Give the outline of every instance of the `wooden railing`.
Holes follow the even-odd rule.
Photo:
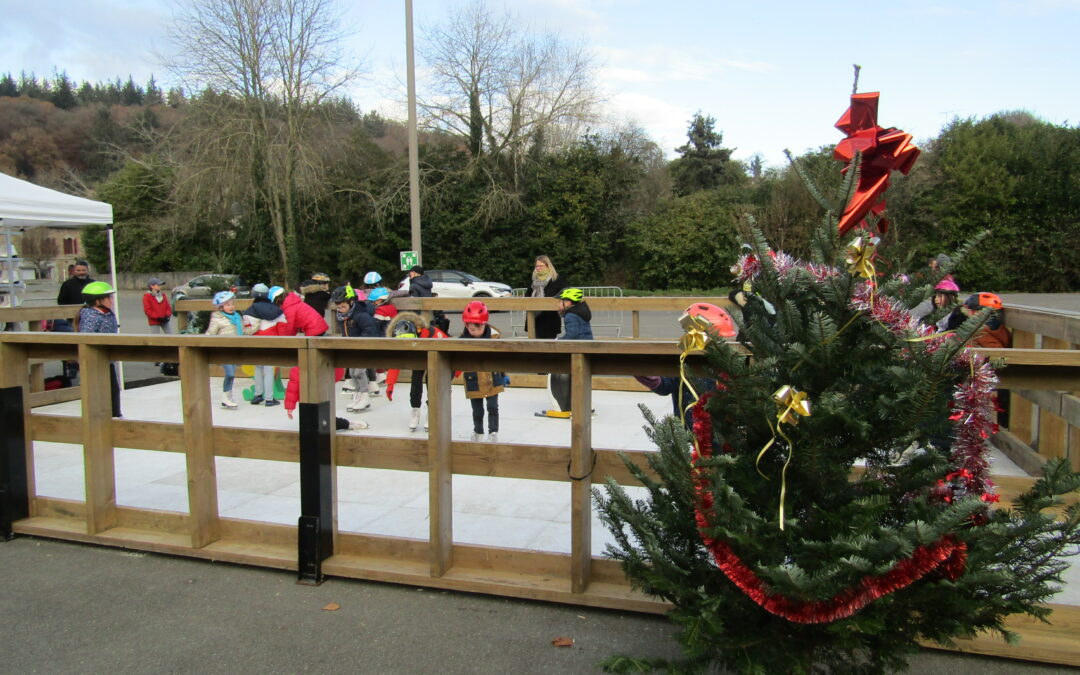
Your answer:
[[[46,305],[44,306],[28,306],[0,309],[0,328],[9,323],[26,323],[29,331],[34,332],[43,331],[43,322],[64,319],[73,324],[82,305]],[[78,387],[69,387],[62,390],[45,391],[45,375],[44,360],[37,359],[30,363],[30,392],[32,405],[44,405],[78,399],[80,394]]]
[[[636,484],[614,450],[593,447],[590,415],[592,391],[600,377],[676,373],[678,349],[673,341],[576,341],[284,338],[12,333],[0,335],[0,418],[3,422],[0,458],[12,483],[0,491],[0,533],[13,532],[295,570],[304,581],[319,581],[324,574],[647,612],[666,612],[666,604],[632,590],[615,562],[591,555],[591,486],[610,476],[625,486]],[[570,446],[455,441],[451,436],[451,377],[455,370],[501,370],[511,373],[568,372],[574,374]],[[570,554],[458,544],[452,536],[452,479],[455,474],[531,479],[563,483],[571,497]],[[333,434],[335,410],[333,367],[368,367],[428,370],[429,431],[426,439]],[[336,471],[339,466],[425,472],[428,476],[428,540],[342,532],[336,526]],[[211,414],[210,365],[228,363],[301,366],[300,430],[296,432],[214,427]],[[301,516],[296,527],[220,517],[217,501],[216,456],[295,462],[301,485]],[[109,361],[180,362],[182,424],[112,419],[109,401]],[[187,472],[188,513],[176,513],[117,506],[114,447],[184,454]],[[1080,391],[1080,351],[1061,349],[982,350],[1005,363],[1001,383],[1037,405],[1047,392]],[[87,498],[83,502],[38,496],[34,489],[34,441],[82,444]],[[81,417],[34,412],[29,401],[31,362],[44,359],[78,359],[82,367]],[[961,650],[1080,665],[1080,649],[1070,637],[1064,648],[1044,646],[1042,631],[1076,627],[1077,608],[1056,605],[1052,626],[1043,628],[1020,617],[1007,626],[1033,638],[1023,647],[1006,646],[994,636],[959,642]],[[1031,484],[1031,478],[995,477],[1005,504]],[[641,465],[646,451],[627,451]]]
[[[1013,350],[986,350],[993,357],[1003,358],[1007,367],[1000,371],[1002,388],[1010,391],[1008,425],[992,439],[994,443],[1028,473],[1037,474],[1041,465],[1050,458],[1067,457],[1074,470],[1080,470],[1080,351],[1076,351],[1080,341],[1080,314],[1020,306],[1008,306],[1005,313],[1006,324],[1013,331]],[[1028,365],[1017,364],[1016,357],[1022,353]]]
[[[642,312],[681,312],[694,302],[707,302],[723,307],[731,306],[727,298],[698,296],[690,297],[657,297],[614,297],[588,298],[587,302],[593,311],[615,311],[628,312],[631,316],[631,338],[641,338],[640,320]],[[533,318],[536,312],[559,310],[559,301],[555,298],[525,298],[506,297],[502,298],[481,298],[491,311],[524,311],[528,313],[528,337],[534,338]],[[398,297],[390,301],[400,310],[408,310],[429,313],[436,310],[460,312],[473,298],[418,298]],[[185,300],[177,303],[175,309],[181,331],[189,322],[189,312],[212,310],[214,305],[208,300]],[[237,307],[244,308],[250,304],[250,300],[237,300]]]

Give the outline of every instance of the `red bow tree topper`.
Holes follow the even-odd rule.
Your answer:
[[[898,170],[907,175],[921,151],[912,142],[912,136],[895,128],[884,129],[877,124],[879,92],[852,94],[850,107],[841,117],[835,126],[848,136],[838,143],[834,152],[834,158],[850,164],[858,151],[862,153],[861,170],[855,192],[846,206],[838,224],[838,231],[841,236],[857,225],[865,226],[864,220],[869,212],[878,217],[878,229],[883,233],[887,231],[888,221],[882,215],[885,208],[884,192],[888,188],[890,172]]]

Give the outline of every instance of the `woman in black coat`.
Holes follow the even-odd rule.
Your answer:
[[[567,282],[559,277],[549,257],[545,255],[541,255],[536,258],[530,287],[526,297],[558,297],[561,292],[568,287]],[[535,338],[540,339],[554,339],[560,334],[562,326],[561,318],[558,311],[544,311],[535,313]]]

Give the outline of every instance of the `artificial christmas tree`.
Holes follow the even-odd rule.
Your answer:
[[[673,418],[646,418],[659,452],[649,460],[650,472],[627,463],[649,491],[649,499],[634,501],[613,481],[594,494],[602,516],[618,543],[608,550],[640,589],[670,601],[687,660],[680,664],[649,664],[618,656],[607,664],[613,671],[660,665],[695,671],[714,663],[746,673],[894,672],[923,639],[940,642],[986,630],[1004,631],[1003,618],[1016,612],[1045,616],[1044,602],[1056,591],[1066,556],[1080,544],[1080,509],[1070,506],[1059,520],[1044,511],[1080,483],[1063,461],[1048,462],[1042,479],[1008,509],[998,503],[989,474],[986,439],[995,431],[993,392],[997,377],[985,359],[965,347],[988,313],[977,314],[951,333],[938,333],[909,314],[947,270],[884,279],[876,268],[885,266],[871,229],[882,229],[883,191],[890,170],[909,168],[918,152],[904,133],[876,125],[876,95],[852,95],[852,107],[838,125],[850,136],[837,149],[838,157],[851,160],[841,198],[833,204],[810,186],[828,211],[808,262],[771,249],[761,235],[733,269],[736,284],[749,289],[740,315],[738,344],[691,325],[683,344],[686,351],[702,346],[715,387],[694,403],[692,432]]]

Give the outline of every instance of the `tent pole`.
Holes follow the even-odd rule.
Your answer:
[[[109,256],[112,284],[114,291],[113,311],[117,321],[118,329],[120,324],[119,297],[119,290],[117,284],[113,224],[107,224],[107,235],[109,250]],[[123,362],[118,362],[117,369],[119,380],[119,385],[121,390],[125,390],[124,367]]]

